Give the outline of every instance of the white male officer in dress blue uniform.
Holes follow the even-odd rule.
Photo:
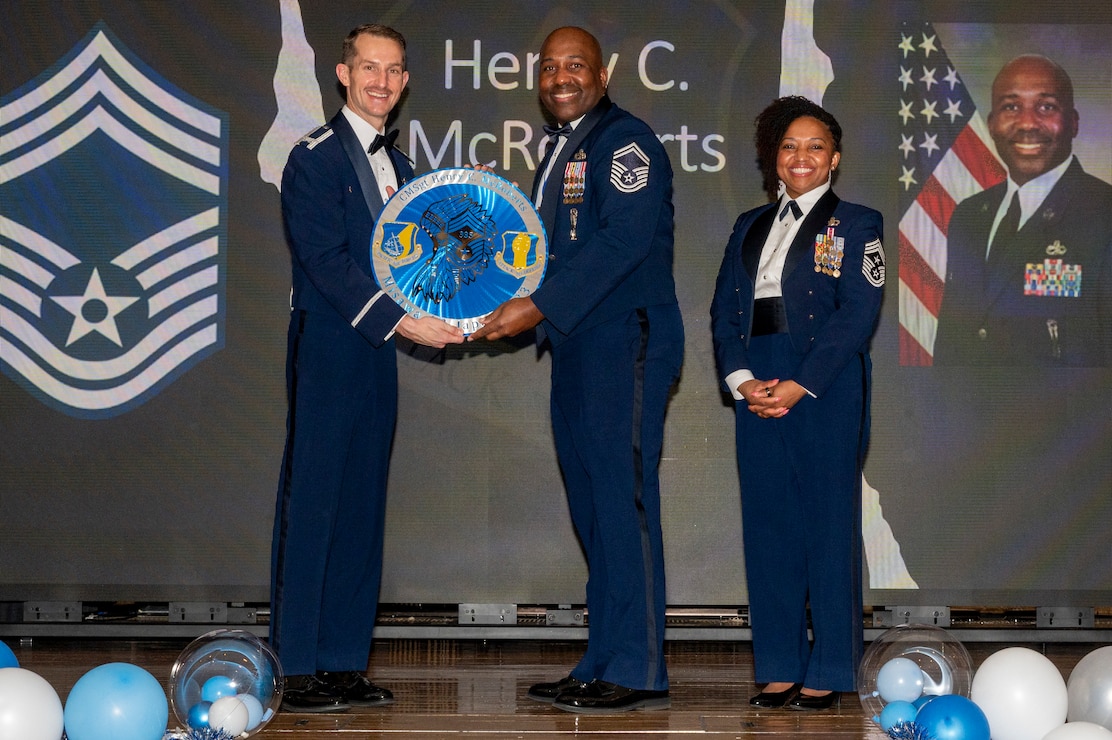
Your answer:
[[[560,28],[550,34],[542,45],[539,84],[541,102],[563,127],[553,135],[557,142],[539,166],[533,195],[549,237],[549,264],[543,285],[529,297],[511,299],[489,315],[472,339],[510,337],[540,324],[552,348],[552,416],[554,436],[574,526],[585,551],[589,572],[586,594],[590,641],[583,657],[567,678],[531,687],[529,697],[575,713],[602,713],[670,706],[663,650],[665,599],[658,471],[667,401],[682,364],[683,330],[672,273],[673,243],[672,171],[665,151],[648,125],[612,104],[606,94],[607,74],[598,40],[580,28]]]
[[[329,123],[300,140],[291,153],[282,181],[282,209],[292,257],[293,287],[286,370],[289,408],[286,444],[278,492],[272,555],[272,607],[270,637],[288,679],[282,708],[296,712],[329,712],[390,703],[393,695],[365,678],[381,578],[387,470],[397,408],[395,332],[417,343],[438,347],[463,341],[461,330],[431,317],[412,319],[374,283],[369,249],[375,222],[387,198],[414,173],[384,128],[407,82],[404,37],[387,26],[365,25],[348,35],[336,74],[346,90],[346,104]]]

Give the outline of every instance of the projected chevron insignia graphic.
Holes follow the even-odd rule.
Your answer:
[[[0,362],[3,372],[42,402],[74,417],[97,419],[118,416],[142,404],[224,344],[228,137],[227,115],[181,92],[128,50],[102,22],[50,70],[0,100]]]

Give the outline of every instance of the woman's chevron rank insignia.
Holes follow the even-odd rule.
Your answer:
[[[882,242],[878,238],[865,245],[862,267],[862,274],[870,284],[878,288],[883,287],[885,280],[885,263]]]

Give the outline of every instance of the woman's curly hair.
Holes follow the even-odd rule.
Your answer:
[[[833,139],[835,152],[841,152],[842,129],[834,116],[817,104],[802,96],[787,96],[776,99],[755,118],[756,129],[754,138],[757,154],[757,163],[762,175],[764,189],[771,201],[778,197],[779,181],[776,165],[780,143],[792,122],[801,117],[813,117],[826,125]],[[836,170],[831,177],[838,176]]]

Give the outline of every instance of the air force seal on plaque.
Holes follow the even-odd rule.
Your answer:
[[[494,174],[468,168],[441,169],[413,179],[390,198],[380,215],[370,247],[372,265],[379,285],[412,316],[434,315],[470,334],[480,328],[480,319],[510,298],[528,296],[541,284],[547,263],[546,236],[539,217],[528,197],[510,182]]]
[[[227,115],[181,92],[138,58],[101,23],[49,71],[0,99],[0,239],[0,364],[5,374],[43,402],[73,417],[106,418],[121,415],[152,397],[224,344],[226,224],[229,137]]]

